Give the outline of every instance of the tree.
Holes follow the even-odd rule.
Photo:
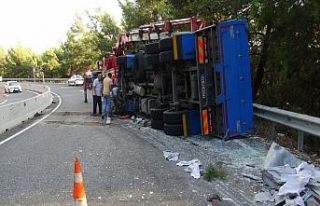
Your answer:
[[[260,50],[261,59],[258,65],[255,86],[255,91],[259,93],[258,100],[264,104],[280,107],[299,112],[302,112],[314,115],[320,115],[319,108],[319,96],[318,94],[320,86],[319,82],[316,77],[320,75],[319,68],[320,64],[319,59],[320,54],[319,31],[320,26],[319,15],[319,3],[312,1],[297,1],[293,0],[283,1],[266,1],[253,1],[253,8],[252,9],[256,27],[262,32],[262,46]]]
[[[162,20],[166,20],[174,18],[174,12],[175,10],[169,0],[137,0],[133,2],[129,0],[122,1],[118,0],[118,2],[122,10],[123,19],[122,21],[122,25],[125,31],[128,31],[132,29],[136,28],[141,25]]]
[[[37,55],[31,50],[27,48],[24,48],[20,46],[16,46],[16,47],[9,49],[5,58],[4,65],[5,70],[4,71],[4,76],[7,77],[32,77],[32,72],[33,68],[37,68],[39,59]]]
[[[115,44],[117,37],[120,32],[120,28],[116,25],[116,21],[112,18],[111,18],[109,14],[101,12],[98,8],[95,13],[91,14],[86,11],[85,14],[86,19],[88,19],[88,23],[84,24],[82,19],[78,16],[73,24],[67,34],[67,41],[60,45],[64,53],[60,55],[61,66],[66,67],[69,75],[74,72],[81,72],[85,68],[92,68],[96,67],[98,61],[108,52],[110,52]]]
[[[4,72],[5,57],[6,56],[5,51],[0,45],[0,76],[3,76]]]
[[[56,53],[54,52],[57,51],[53,48],[49,48],[41,55],[42,63],[41,67],[42,66],[44,67],[46,75],[46,77],[55,77],[59,76],[59,69],[60,65],[58,57]]]

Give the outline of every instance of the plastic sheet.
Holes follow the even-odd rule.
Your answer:
[[[163,151],[163,154],[166,160],[171,161],[178,161],[179,157],[179,153],[170,151],[171,150],[165,150],[167,151]]]

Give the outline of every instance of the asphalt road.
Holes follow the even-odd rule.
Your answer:
[[[16,102],[30,98],[35,96],[39,94],[35,92],[27,90],[23,90],[22,92],[18,93],[0,93],[0,106],[2,105],[9,104],[15,102]]]
[[[83,104],[83,93],[80,87],[70,87],[62,85],[51,87],[62,99],[62,103],[59,109],[46,119],[24,133],[0,146],[0,183],[1,187],[0,194],[0,205],[74,205],[71,195],[73,183],[73,163],[75,156],[79,156],[81,160],[89,205],[196,205],[200,201],[204,201],[203,197],[193,195],[188,183],[184,179],[190,177],[172,165],[165,162],[161,151],[134,133],[125,129],[118,123],[111,126],[100,126],[99,118],[90,116],[91,104]]]
[[[162,205],[186,206],[199,205],[207,205],[206,198],[208,194],[218,194],[223,201],[217,205],[254,205],[252,200],[255,193],[261,190],[261,184],[242,177],[242,172],[259,173],[262,162],[268,148],[265,143],[258,138],[231,141],[225,142],[218,139],[209,140],[201,137],[193,137],[187,140],[164,135],[162,131],[156,131],[148,127],[143,127],[129,120],[122,120],[115,118],[110,126],[100,124],[100,117],[91,116],[92,108],[90,94],[88,103],[84,103],[84,95],[81,87],[69,87],[65,85],[50,85],[53,92],[57,94],[61,99],[55,97],[52,106],[42,115],[19,127],[0,135],[0,205],[25,205],[29,206],[52,205],[74,205],[72,197],[74,157],[78,156],[81,161],[88,202],[88,205]],[[202,179],[194,179],[183,168],[175,166],[175,162],[166,161],[163,156],[163,150],[171,150],[180,153],[180,160],[190,160],[194,158],[199,158],[203,165],[219,161],[224,162],[228,175],[227,180],[218,180],[210,183]],[[1,145],[1,141],[13,135],[37,121],[41,121],[28,130]],[[40,120],[60,106],[57,110],[42,121]],[[255,167],[246,168],[249,164]]]

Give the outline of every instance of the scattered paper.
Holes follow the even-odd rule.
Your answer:
[[[200,166],[203,164],[198,160],[200,159],[194,159],[190,161],[181,161],[175,165],[180,166],[189,166],[184,170],[191,173],[189,174],[196,179],[199,179],[201,177],[200,170]]]
[[[192,164],[197,164],[202,165],[202,164],[199,159],[195,158],[197,159],[195,159],[188,161],[181,161],[175,165],[179,166],[190,166]]]
[[[171,161],[178,161],[179,155],[179,153],[170,151],[171,150],[165,150],[167,151],[163,151],[163,154],[166,160]]]
[[[279,189],[279,192],[275,193],[274,198],[276,205],[283,203],[287,206],[295,205],[305,206],[305,198],[303,194],[308,198],[312,194],[308,188],[312,188],[312,180],[320,180],[320,170],[313,165],[306,162],[303,162],[294,157],[291,153],[284,148],[275,143],[273,143],[270,148],[268,154],[264,163],[263,175],[263,179],[269,186],[274,188]],[[261,194],[259,193],[257,197],[258,201],[267,198],[266,194]]]
[[[280,166],[289,165],[292,167],[296,167],[303,162],[292,155],[292,154],[283,147],[273,142],[269,150],[264,162],[264,169],[267,169],[273,167]]]

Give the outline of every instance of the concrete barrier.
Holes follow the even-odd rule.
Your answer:
[[[43,85],[28,83],[21,83],[22,90],[30,90],[35,91],[41,93],[36,96],[31,98],[8,104],[0,105],[0,134],[6,131],[19,125],[25,121],[33,117],[37,114],[42,113],[52,102],[52,98],[51,91],[49,87],[44,87]],[[2,84],[0,88],[1,89]]]

